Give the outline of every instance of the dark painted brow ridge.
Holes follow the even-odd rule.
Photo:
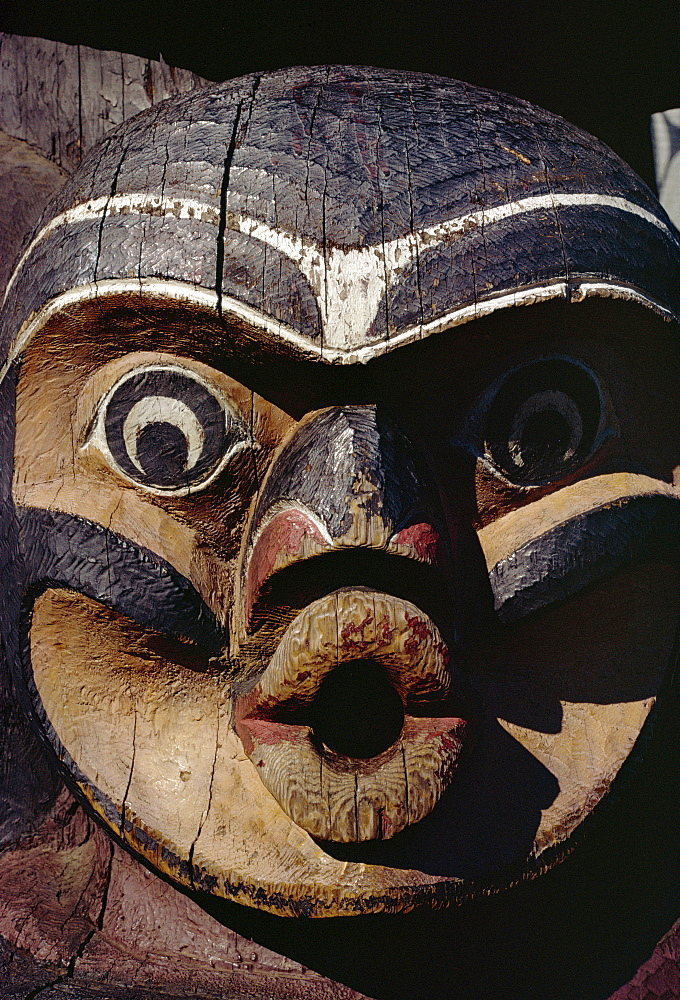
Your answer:
[[[20,548],[24,566],[23,592],[55,586],[75,590],[148,627],[176,637],[190,639],[212,656],[222,655],[229,639],[194,587],[163,558],[96,523],[68,513],[20,506],[17,510]],[[582,513],[529,541],[496,564],[488,574],[499,620],[509,624],[554,602],[565,599],[612,573],[655,558],[676,564],[680,559],[680,500],[666,496],[632,497]]]
[[[126,616],[139,624],[180,639],[189,639],[211,656],[222,655],[228,645],[228,637],[191,583],[166,561],[151,551],[113,532],[101,525],[76,515],[33,507],[17,507],[19,541],[24,573],[24,593],[55,587],[63,587],[78,592]]]
[[[495,609],[502,622],[510,623],[557,601],[566,599],[588,586],[615,572],[655,559],[673,563],[680,561],[680,499],[668,496],[637,496],[603,505],[573,517],[521,546],[494,566],[489,573]]]

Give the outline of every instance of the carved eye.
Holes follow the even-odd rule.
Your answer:
[[[513,372],[503,381],[488,409],[484,423],[484,457],[511,481],[520,485],[538,485],[559,478],[580,467],[592,452],[601,426],[603,408],[601,391],[593,375],[583,365],[564,359],[551,359],[532,363]]]
[[[245,433],[214,390],[195,375],[181,368],[154,366],[127,373],[102,400],[92,438],[107,458],[127,477],[150,490],[181,495],[204,486],[216,476],[233,454],[248,444]]]

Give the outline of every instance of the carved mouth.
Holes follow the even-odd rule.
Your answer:
[[[245,750],[257,768],[262,781],[292,819],[316,839],[340,842],[386,839],[430,813],[451,781],[470,730],[469,713],[452,694],[448,649],[433,621],[411,603],[373,590],[355,587],[336,591],[307,606],[289,626],[265,672],[252,690],[236,700],[235,725]]]

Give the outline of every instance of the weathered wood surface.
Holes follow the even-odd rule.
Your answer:
[[[646,189],[610,152],[577,130],[518,101],[437,79],[359,70],[290,71],[191,97],[116,132],[62,194],[53,216],[25,250],[5,310],[5,343],[16,362],[3,382],[5,500],[18,508],[6,566],[23,574],[2,612],[15,685],[47,745],[117,842],[109,839],[43,769],[42,757],[8,699],[7,850],[0,858],[0,926],[16,957],[6,963],[10,996],[145,996],[150,989],[183,995],[603,998],[621,983],[626,962],[581,965],[589,945],[614,925],[625,935],[615,889],[642,913],[659,896],[650,926],[630,941],[635,956],[657,926],[657,913],[677,915],[647,860],[651,885],[635,883],[632,845],[678,866],[667,833],[675,813],[641,805],[639,787],[624,816],[653,816],[660,832],[636,842],[616,828],[615,795],[648,738],[655,737],[657,771],[677,787],[657,743],[677,728],[667,674],[678,620],[675,408],[677,342],[657,314],[677,310],[677,249],[673,233]],[[425,908],[424,914],[306,923],[270,914],[336,915]],[[123,108],[110,99],[111,74],[78,72],[97,94],[93,107]],[[368,732],[358,734],[325,706],[353,691],[346,709]],[[17,592],[26,593],[32,620],[9,627]],[[531,886],[485,895],[570,858]],[[595,813],[594,854],[578,846],[583,825]],[[118,842],[131,848],[185,896],[131,859]],[[32,212],[48,186],[37,163]],[[51,157],[70,149],[68,117]],[[476,321],[473,328],[419,342],[447,327]],[[446,915],[428,908],[472,896]],[[370,715],[393,715],[380,734]]]
[[[450,701],[449,651],[433,621],[412,603],[365,588],[347,588],[333,593],[307,606],[288,627],[261,681],[236,703],[236,728],[248,756],[258,768],[261,780],[295,822],[318,840],[346,843],[388,839],[429,814],[439,801],[455,773],[471,722],[452,713],[457,706]],[[395,701],[397,708],[394,725],[380,726]],[[427,713],[433,702],[439,714],[434,717]],[[346,715],[344,728],[337,720],[340,714]]]
[[[41,996],[157,997],[159,989],[175,994],[238,995],[291,998],[359,996],[353,992],[225,928],[196,905],[152,876],[118,847],[113,847],[78,807],[49,766],[17,706],[3,670],[0,709],[2,752],[0,763],[0,840],[7,850],[0,857],[0,997],[20,1000],[39,991]],[[127,54],[106,52],[39,39],[0,35],[0,285],[3,289],[22,246],[46,206],[91,146],[113,126],[164,99],[206,84],[193,73]]]
[[[0,855],[0,934],[14,949],[7,958],[0,955],[0,998],[24,1000],[37,989],[41,996],[96,996],[138,998],[165,996],[247,997],[283,1000],[352,1000],[360,995],[223,926],[194,903],[147,871],[119,847],[113,844],[64,790],[44,826],[15,849]]]
[[[0,227],[0,287],[4,288],[10,275],[13,262],[27,234],[33,229],[46,203],[62,186],[66,178],[65,172],[53,163],[38,154],[28,143],[0,131]]]
[[[663,112],[658,112],[652,116],[651,125],[654,150],[656,181],[660,201],[677,228],[680,230],[680,107]]]
[[[0,33],[0,216],[0,287],[4,288],[23,243],[36,224],[46,204],[82,160],[84,154],[114,126],[163,100],[208,84],[196,74],[159,62],[121,53],[103,51],[46,40]]]
[[[640,968],[630,982],[624,985],[611,996],[610,1000],[672,1000],[680,995],[680,919],[673,926],[657,945],[652,955]]]
[[[46,158],[70,173],[79,165],[85,152],[105,135],[112,127],[165,99],[203,86],[206,82],[190,71],[171,67],[164,63],[122,53],[102,51],[79,45],[68,45],[60,42],[0,33],[0,128],[11,136],[25,141]]]

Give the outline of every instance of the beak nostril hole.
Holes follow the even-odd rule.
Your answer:
[[[311,727],[314,739],[335,753],[352,758],[369,759],[387,750],[400,736],[404,722],[404,708],[400,697],[390,683],[382,666],[372,660],[358,660],[338,665],[324,680],[313,703],[305,710],[305,722]]]

